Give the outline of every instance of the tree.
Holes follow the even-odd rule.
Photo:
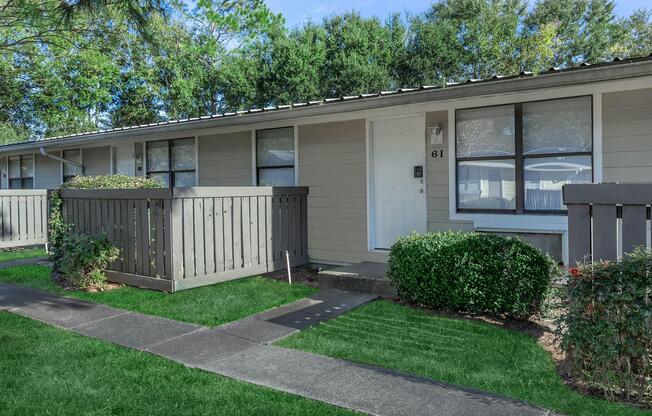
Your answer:
[[[618,22],[620,36],[619,40],[616,44],[612,45],[610,50],[613,55],[624,57],[639,57],[646,56],[652,53],[652,10],[644,9],[638,9],[630,17],[622,19]]]
[[[166,8],[161,0],[78,0],[74,1],[60,0],[0,0],[0,50],[4,49],[20,53],[24,52],[23,46],[35,44],[65,47],[75,43],[75,38],[82,34],[93,32],[97,27],[87,17],[99,18],[106,13],[119,13],[126,17],[143,36],[151,39],[151,34],[148,30],[148,21],[153,13],[166,13]]]
[[[548,0],[543,0],[535,4],[533,11],[524,22],[530,31],[541,32],[545,26],[552,24],[556,26],[556,35],[553,46],[554,52],[553,65],[558,66],[571,66],[583,62],[599,62],[610,57],[610,46],[617,41],[619,34],[618,26],[614,14],[614,3],[610,0],[570,0],[566,1]]]

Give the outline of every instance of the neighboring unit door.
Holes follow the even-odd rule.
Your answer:
[[[427,229],[425,181],[425,122],[422,116],[409,117],[372,121],[371,128],[370,146],[372,217],[372,249],[389,249],[398,237],[408,235],[414,232],[424,233]],[[420,166],[421,178],[418,174]]]
[[[113,166],[114,174],[121,174],[131,176],[135,176],[135,159],[134,144],[126,144],[124,145],[120,145],[113,147],[114,155],[114,162]]]

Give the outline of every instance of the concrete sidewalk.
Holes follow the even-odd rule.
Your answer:
[[[520,402],[486,393],[372,366],[366,366],[305,352],[276,347],[269,343],[312,325],[337,316],[352,308],[372,300],[373,296],[334,290],[322,290],[314,296],[231,323],[214,328],[210,328],[127,311],[47,293],[10,284],[0,284],[0,310],[5,310],[85,335],[165,357],[190,367],[195,367],[221,375],[374,415],[482,415],[486,416],[521,415],[550,415],[549,411]]]

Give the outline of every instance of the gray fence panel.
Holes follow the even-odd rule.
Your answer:
[[[47,244],[47,228],[48,220],[47,197],[47,190],[0,190],[0,248],[7,248],[43,244]]]
[[[65,221],[74,224],[74,231],[88,233],[106,232],[112,243],[121,250],[121,259],[111,264],[107,274],[111,280],[163,290],[175,291],[270,271],[285,267],[284,254],[288,250],[292,266],[308,262],[307,249],[307,187],[269,187],[203,188],[192,188],[117,191],[113,190],[63,190]]]
[[[591,260],[615,260],[621,254],[625,254],[640,246],[646,246],[646,236],[649,225],[648,211],[652,201],[652,184],[585,184],[565,185],[563,189],[564,202],[568,207],[568,228],[569,258],[571,267],[580,261]]]

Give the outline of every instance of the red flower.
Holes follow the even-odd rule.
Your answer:
[[[570,275],[576,278],[578,278],[582,276],[582,274],[579,268],[578,268],[572,267],[574,268],[569,268],[568,271]]]

